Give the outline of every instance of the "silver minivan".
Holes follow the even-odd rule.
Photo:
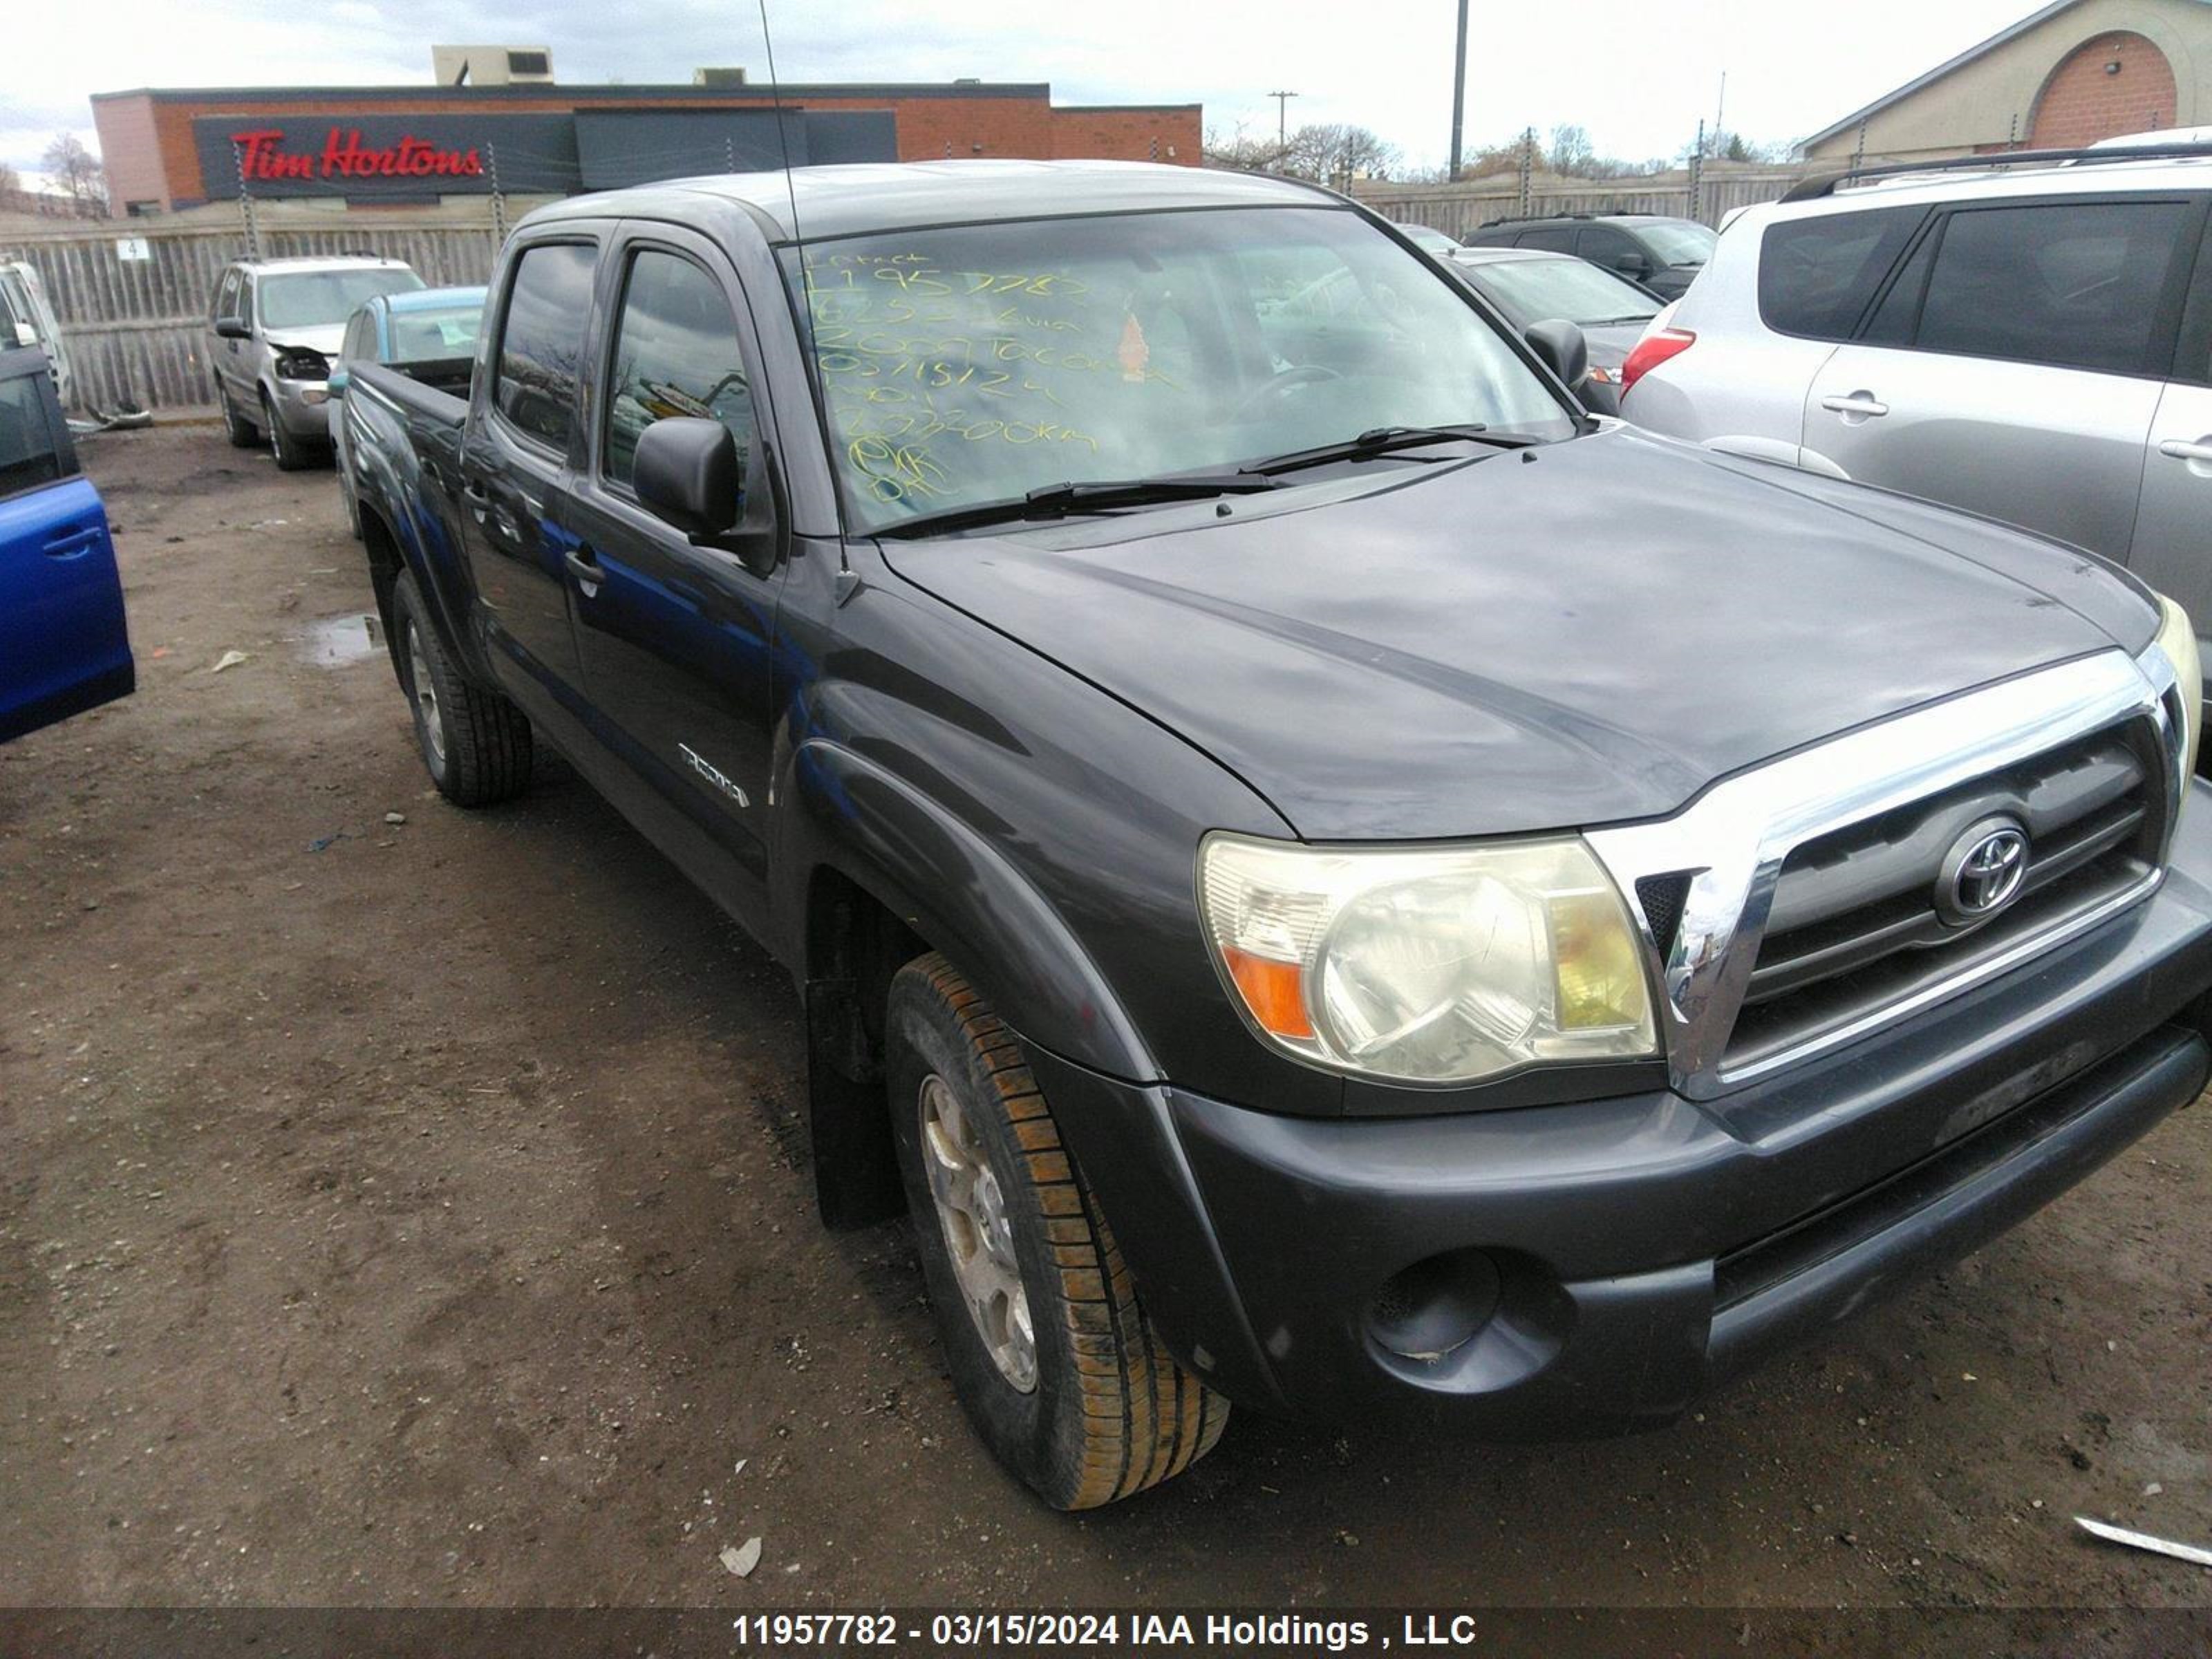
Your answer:
[[[1801,188],[1807,198],[1747,210],[1730,222],[1698,284],[1650,326],[1624,368],[1623,416],[1656,431],[1911,494],[2026,526],[2124,563],[2206,624],[2212,620],[2212,149],[2179,155],[2128,152],[1989,163]]]
[[[354,309],[375,295],[422,288],[422,279],[404,262],[362,255],[237,262],[224,269],[212,302],[209,344],[215,392],[232,444],[246,448],[267,442],[280,468],[295,471],[327,456],[327,375]]]

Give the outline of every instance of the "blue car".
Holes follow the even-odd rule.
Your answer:
[[[341,495],[352,535],[360,539],[359,491],[343,402],[352,366],[367,362],[392,367],[426,385],[466,396],[487,289],[482,285],[414,289],[375,295],[357,308],[349,320],[327,382],[329,431]]]
[[[0,741],[5,741],[128,694],[135,688],[135,667],[127,636],[122,591],[104,504],[96,489],[80,471],[45,351],[33,348],[0,350]]]

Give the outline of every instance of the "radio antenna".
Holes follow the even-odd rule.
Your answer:
[[[757,0],[775,110],[777,117],[778,135],[793,234],[794,247],[801,252],[800,265],[804,272],[803,240],[796,198],[785,109],[781,100],[780,76],[776,70],[766,0]]]

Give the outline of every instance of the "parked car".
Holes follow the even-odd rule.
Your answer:
[[[314,464],[327,454],[326,376],[349,316],[371,296],[422,288],[422,279],[404,262],[364,255],[235,262],[218,279],[211,308],[209,348],[216,396],[232,444],[245,449],[267,441],[280,469],[295,470]]]
[[[2118,149],[2094,161],[2075,152],[2046,163],[2012,155],[2000,171],[1979,159],[1847,184],[1815,180],[1800,198],[1749,209],[1732,222],[1707,273],[1631,356],[1626,413],[1650,429],[1928,498],[2014,523],[2115,560],[2200,616],[2212,614],[2212,154],[2181,160]]]
[[[1396,223],[1394,228],[1424,251],[1439,256],[1449,256],[1460,249],[1462,244],[1444,232],[1425,225],[1409,223]]]
[[[1468,246],[1516,246],[1571,254],[1626,276],[1669,301],[1685,293],[1709,260],[1717,236],[1713,230],[1692,220],[1648,215],[1567,215],[1491,220],[1465,240]]]
[[[96,488],[81,474],[45,352],[38,348],[0,349],[0,741],[9,740],[130,693],[135,685],[135,665],[128,641],[123,597],[104,506]]]
[[[1571,255],[1528,249],[1487,246],[1459,248],[1451,257],[1450,268],[1498,307],[1515,327],[1524,331],[1547,319],[1561,319],[1578,325],[1587,343],[1588,378],[1577,390],[1586,405],[1601,413],[1618,414],[1620,370],[1645,328],[1664,303],[1650,291],[1627,279]]]
[[[76,405],[73,365],[58,321],[36,269],[26,261],[0,262],[0,346],[16,344],[38,347],[46,352],[56,382],[58,398],[64,410]]]
[[[344,395],[350,366],[362,362],[386,363],[425,384],[466,395],[487,289],[478,286],[410,289],[373,296],[349,318],[327,381],[328,434],[349,528],[357,540],[362,532],[345,419]]]
[[[367,561],[426,769],[449,801],[476,808],[520,794],[541,742],[556,750],[791,970],[805,1014],[813,1168],[824,1218],[848,1226],[909,1212],[953,1386],[993,1452],[1054,1505],[1103,1504],[1175,1474],[1215,1442],[1229,1405],[1511,1436],[1621,1431],[1674,1419],[1707,1386],[2019,1219],[2195,1096],[2212,1073],[2212,785],[2190,781],[2197,670],[2188,621],[2123,573],[1996,524],[1589,420],[1548,362],[1573,356],[1571,325],[1522,337],[1361,207],[1288,179],[1111,163],[951,162],[690,180],[578,198],[528,215],[501,252],[466,400],[376,364],[349,373]],[[1316,320],[1277,301],[1333,263],[1370,301]]]

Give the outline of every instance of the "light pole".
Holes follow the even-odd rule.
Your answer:
[[[1266,94],[1279,101],[1279,141],[1277,167],[1279,172],[1282,171],[1287,150],[1286,132],[1286,106],[1288,99],[1299,95],[1295,90],[1277,90]]]
[[[1449,179],[1457,181],[1462,169],[1466,69],[1468,27],[1468,0],[1458,0],[1456,46],[1454,64],[1452,125],[1450,137]]]

